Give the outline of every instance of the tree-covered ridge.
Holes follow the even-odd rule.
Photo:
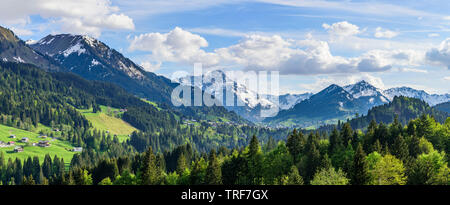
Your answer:
[[[422,115],[428,115],[432,116],[437,121],[443,123],[450,115],[450,114],[445,112],[441,111],[435,107],[431,107],[425,102],[419,99],[406,97],[402,96],[398,97],[396,95],[390,103],[382,105],[377,106],[372,108],[368,111],[367,115],[363,115],[352,119],[351,120],[347,120],[351,125],[354,128],[362,129],[368,127],[372,120],[373,120],[387,124],[394,122],[395,118],[403,124],[407,123],[411,120],[419,117]],[[334,125],[326,125],[319,128],[319,130],[326,131],[331,131]],[[338,122],[337,126],[341,128],[344,123]]]
[[[438,104],[434,106],[435,109],[445,112],[450,113],[450,102],[446,102],[444,103]]]

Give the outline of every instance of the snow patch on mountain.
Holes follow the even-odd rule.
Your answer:
[[[64,56],[64,57],[68,57],[71,54],[76,52],[77,54],[78,52],[78,56],[86,52],[86,48],[85,50],[82,45],[78,42],[78,43],[65,50],[62,52]]]
[[[19,56],[17,57],[13,57],[13,58],[16,62],[25,63],[25,61]]]

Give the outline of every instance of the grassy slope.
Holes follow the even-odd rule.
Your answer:
[[[156,103],[152,101],[150,101],[146,99],[141,98],[141,100],[153,106],[160,111],[161,109],[162,108],[158,107],[157,103]]]
[[[118,117],[114,117],[122,114],[119,109],[104,106],[100,106],[102,111],[97,113],[92,113],[92,109],[86,110],[79,110],[86,118],[88,120],[92,123],[93,127],[98,130],[107,131],[112,134],[116,134],[121,142],[122,141],[128,139],[128,135],[137,130],[137,129],[132,126]]]
[[[73,148],[68,142],[61,141],[56,139],[54,140],[50,138],[45,139],[50,141],[51,146],[46,148],[35,146],[33,146],[30,144],[19,142],[23,137],[28,137],[30,143],[37,142],[44,139],[37,137],[39,136],[39,134],[3,125],[0,125],[0,141],[8,142],[9,141],[15,141],[18,146],[24,146],[24,151],[19,153],[14,153],[13,151],[15,146],[0,148],[0,151],[5,153],[6,159],[11,158],[15,159],[16,157],[23,160],[29,157],[38,156],[41,163],[42,163],[46,154],[50,154],[52,158],[56,155],[63,158],[65,163],[69,163],[73,157],[74,153],[69,150]],[[16,135],[15,139],[8,138],[12,134]]]

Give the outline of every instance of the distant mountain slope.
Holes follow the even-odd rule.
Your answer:
[[[396,88],[391,88],[384,91],[383,94],[391,100],[396,96],[402,96],[420,99],[426,101],[429,105],[433,106],[437,104],[450,101],[450,94],[445,94],[441,95],[435,94],[429,94],[422,90],[417,90],[412,88],[406,87],[400,87]]]
[[[59,63],[48,57],[37,52],[32,49],[23,41],[18,38],[11,30],[4,28],[0,26],[0,61],[7,62],[13,62],[28,63],[33,64],[48,70],[60,70]]]
[[[302,101],[290,109],[281,111],[277,116],[263,120],[273,126],[280,125],[289,126],[300,125],[303,127],[313,126],[314,127],[329,123],[334,123],[340,120],[348,118],[359,112],[359,107],[353,96],[341,87],[337,85],[333,84],[318,93],[303,101]]]
[[[279,98],[279,105],[280,109],[285,110],[289,109],[293,107],[300,102],[309,98],[314,94],[308,92],[307,93],[299,94],[288,94],[280,95]]]
[[[435,109],[445,112],[450,113],[450,102],[444,102],[446,103],[441,103],[434,106]]]

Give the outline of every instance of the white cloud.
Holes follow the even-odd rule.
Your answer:
[[[331,25],[325,23],[321,26],[324,28],[332,35],[337,36],[341,36],[345,37],[346,36],[350,36],[355,35],[360,33],[359,27],[346,21],[344,21],[340,22],[334,23]]]
[[[377,38],[387,38],[389,39],[394,37],[398,35],[400,33],[386,29],[380,28],[382,27],[377,27],[376,30],[375,34],[373,35]]]
[[[434,65],[443,66],[448,67],[446,68],[450,69],[450,38],[448,38],[441,42],[441,43],[439,47],[430,49],[426,54],[426,57],[429,62]]]
[[[138,50],[151,52],[151,59],[155,61],[165,61],[178,62],[190,64],[197,62],[202,62],[206,66],[210,66],[218,64],[218,56],[214,53],[209,53],[201,49],[208,46],[208,42],[202,37],[184,30],[178,27],[169,32],[164,34],[158,33],[152,33],[142,34],[131,39],[131,42],[129,48],[130,51]]]
[[[63,0],[3,0],[0,9],[0,21],[13,24],[16,23],[26,24],[30,23],[30,15],[39,15],[43,18],[55,23],[59,23],[62,32],[68,32],[84,34],[89,34],[98,37],[103,29],[125,29],[134,30],[134,25],[133,20],[129,17],[119,12],[119,8],[115,6],[112,6],[110,0],[79,0],[77,1]]]
[[[145,61],[147,62],[142,62],[140,65],[144,70],[150,72],[154,72],[158,70],[159,70],[160,67],[162,63],[160,62],[156,62],[158,63],[152,64],[151,62]]]
[[[137,50],[150,52],[150,59],[154,61],[167,61],[187,64],[202,63],[204,67],[225,66],[233,65],[242,67],[248,70],[276,70],[283,74],[305,75],[337,73],[378,72],[390,69],[392,61],[384,58],[400,58],[398,53],[393,53],[391,57],[386,53],[380,51],[368,52],[359,57],[348,58],[339,56],[332,55],[327,42],[311,39],[299,40],[285,39],[277,35],[270,36],[254,35],[249,35],[245,37],[236,44],[227,47],[215,49],[213,52],[207,52],[203,49],[208,46],[208,42],[202,37],[184,30],[178,27],[167,33],[152,33],[142,34],[131,39],[129,50],[133,51]]]
[[[363,57],[376,59],[383,65],[409,66],[419,66],[424,64],[425,62],[425,53],[421,51],[410,49],[403,49],[387,50],[375,49],[369,51],[364,54],[363,53]]]
[[[449,81],[450,81],[450,76],[447,76],[442,79]]]

